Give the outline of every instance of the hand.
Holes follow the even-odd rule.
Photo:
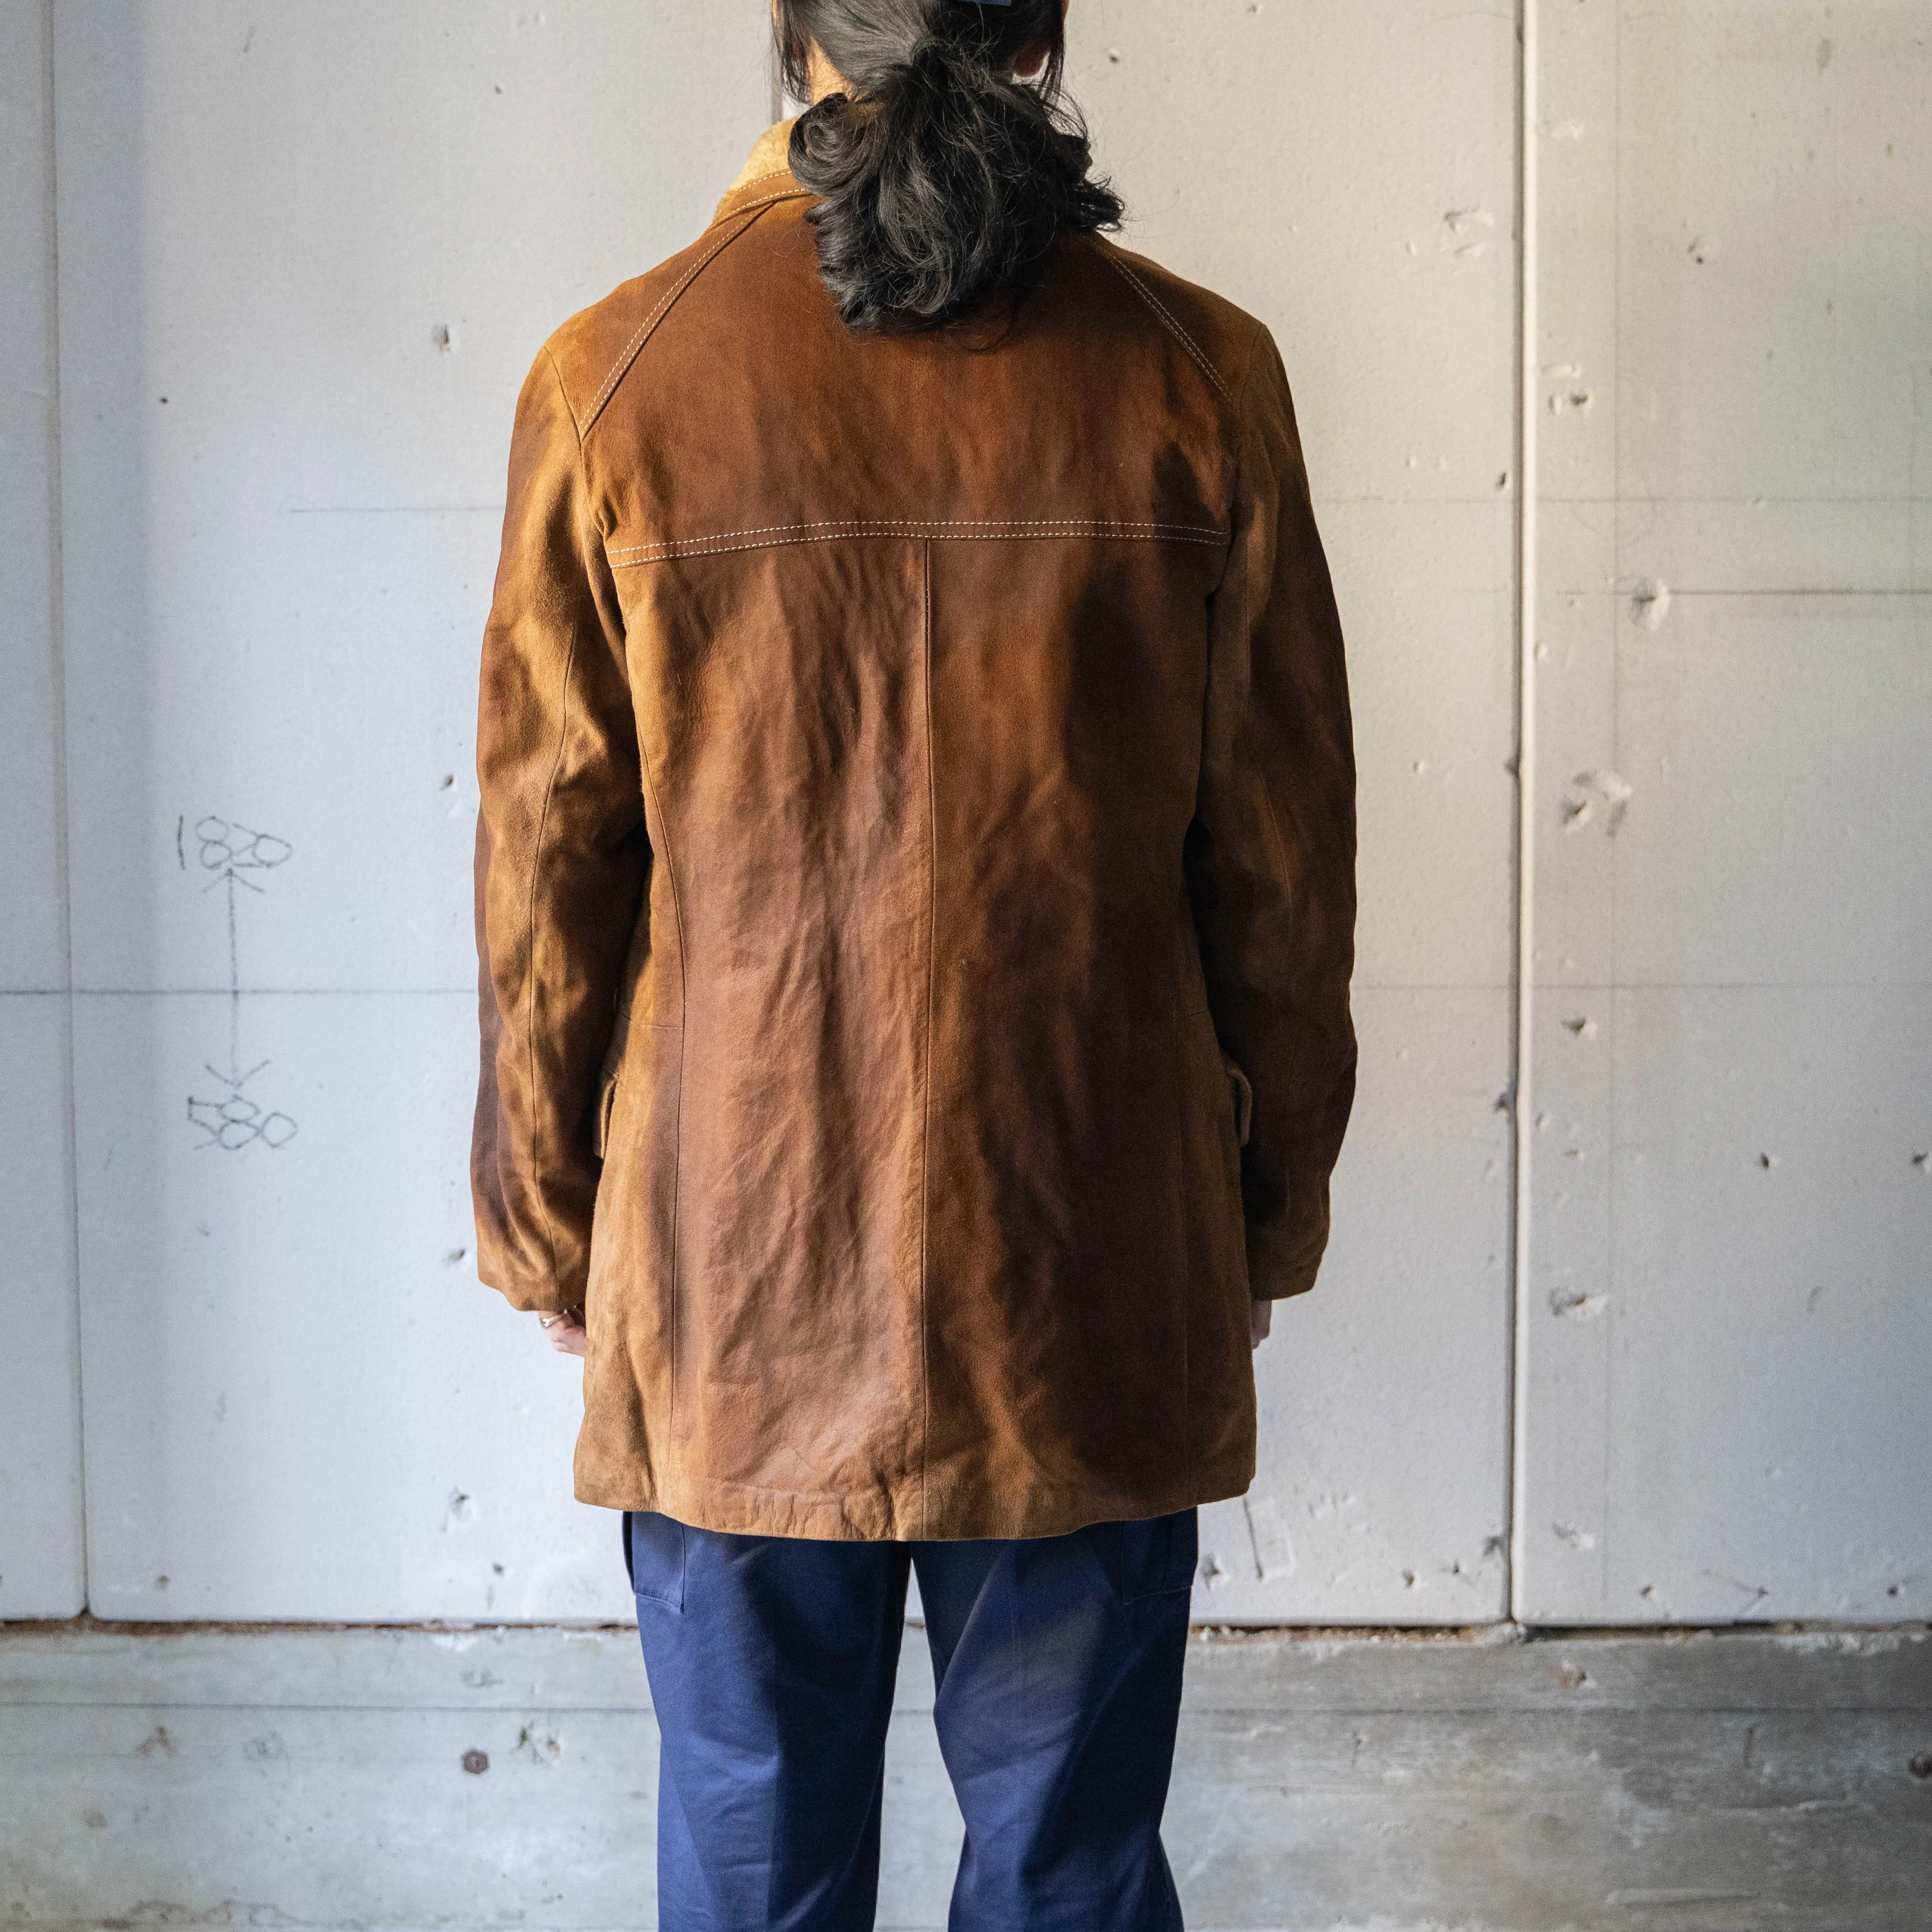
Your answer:
[[[1250,1302],[1250,1332],[1252,1348],[1256,1350],[1270,1334],[1274,1304],[1271,1300],[1256,1299]]]
[[[588,1340],[583,1309],[578,1307],[555,1316],[547,1315],[540,1318],[548,1345],[556,1352],[580,1358],[586,1355]]]

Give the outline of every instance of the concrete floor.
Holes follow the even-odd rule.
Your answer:
[[[1196,1931],[1558,1932],[1648,1927],[1689,1932],[1901,1932],[1932,1924],[1932,1634],[1926,1630],[1531,1636],[1509,1628],[1466,1636],[1202,1634],[1194,1647],[1167,1840]],[[11,1928],[264,1927],[641,1928],[654,1925],[655,1729],[634,1632],[625,1628],[137,1630],[97,1624],[20,1629],[0,1636],[0,1916]],[[890,1748],[880,1926],[941,1927],[960,1830],[930,1725],[930,1671],[918,1631],[908,1632]]]

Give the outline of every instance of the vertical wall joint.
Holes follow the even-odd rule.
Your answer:
[[[1508,1370],[1510,1430],[1508,1555],[1510,1615],[1520,1618],[1526,1426],[1527,1328],[1532,1259],[1532,1214],[1535,880],[1537,526],[1538,122],[1539,0],[1520,0],[1517,111],[1517,392],[1516,415],[1515,637],[1516,640],[1515,1013],[1513,1079],[1514,1172]]]

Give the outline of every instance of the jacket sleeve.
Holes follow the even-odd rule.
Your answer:
[[[481,801],[474,869],[482,1052],[470,1165],[481,1278],[521,1310],[561,1310],[584,1302],[598,1165],[592,1142],[592,1114],[624,961],[638,914],[650,862],[637,733],[628,689],[621,616],[600,539],[589,515],[580,446],[556,370],[548,351],[532,369],[517,406],[501,556],[482,650],[477,758]]]
[[[1281,1299],[1312,1287],[1328,1237],[1329,1183],[1353,1103],[1357,1050],[1348,1005],[1355,920],[1355,776],[1343,646],[1330,578],[1316,530],[1287,380],[1275,344],[1263,330],[1240,398],[1240,446],[1228,568],[1210,604],[1210,652],[1201,781],[1187,854],[1189,886],[1212,1016],[1223,1052],[1252,1089],[1241,1176],[1251,1294],[1257,1299]]]

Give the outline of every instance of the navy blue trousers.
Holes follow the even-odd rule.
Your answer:
[[[726,1534],[688,1528],[661,1514],[627,1514],[624,1540],[661,1741],[658,1825],[659,1922],[667,1932],[872,1932],[878,1886],[885,1745],[910,1570],[916,1570],[938,1689],[934,1714],[940,1748],[966,1822],[949,1923],[951,1932],[1175,1932],[1182,1917],[1159,1830],[1173,1758],[1198,1527],[1192,1510],[1147,1522],[1102,1523],[1061,1538],[1006,1542],[843,1543]]]

